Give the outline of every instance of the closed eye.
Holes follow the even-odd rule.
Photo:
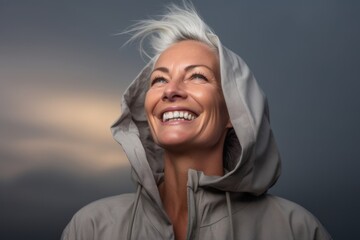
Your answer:
[[[152,86],[156,84],[160,84],[167,83],[167,80],[163,77],[155,77],[151,82],[151,86]]]
[[[203,74],[199,73],[195,73],[191,75],[191,79],[199,79],[203,80],[208,81],[208,80]]]

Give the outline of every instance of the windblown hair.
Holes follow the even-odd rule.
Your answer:
[[[141,54],[151,58],[151,56],[144,49],[143,43],[145,39],[149,38],[149,43],[153,51],[154,56],[158,56],[165,50],[173,44],[183,40],[196,40],[206,44],[217,52],[217,44],[214,38],[213,39],[214,34],[210,27],[202,20],[192,3],[187,1],[183,1],[183,8],[173,4],[167,6],[165,14],[159,16],[159,19],[152,19],[142,20],[133,25],[122,33],[128,33],[132,35],[128,42],[138,39],[140,40],[140,50]]]
[[[174,4],[169,5],[164,15],[159,16],[159,19],[152,19],[142,20],[133,25],[127,30],[122,33],[128,33],[133,35],[131,37],[126,43],[139,39],[140,41],[140,53],[150,58],[154,58],[156,60],[162,52],[175,43],[185,40],[195,40],[207,44],[218,55],[218,45],[214,33],[211,29],[200,17],[192,3],[184,0],[182,8]],[[236,161],[234,161],[241,148],[239,141],[233,128],[229,129],[224,143],[223,158],[224,167],[229,171],[235,167]],[[149,44],[154,52],[152,57],[145,50],[143,45],[144,40],[149,38]]]

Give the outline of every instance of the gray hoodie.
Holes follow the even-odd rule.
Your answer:
[[[239,142],[225,148],[230,154],[231,159],[225,159],[227,168],[224,176],[207,176],[203,172],[188,170],[187,196],[188,200],[188,225],[187,239],[209,239],[275,240],[290,239],[304,240],[317,239],[332,239],[318,220],[310,213],[300,206],[287,200],[267,194],[267,190],[275,183],[280,174],[280,158],[270,126],[267,100],[248,67],[240,57],[221,45],[217,37],[213,36],[218,41],[222,84],[222,88],[231,121]],[[149,85],[149,75],[155,60],[152,59],[127,89],[122,100],[122,115],[111,128],[115,139],[121,144],[130,162],[132,169],[132,177],[137,185],[136,193],[120,195],[96,201],[86,206],[76,213],[63,232],[62,239],[67,240],[80,239],[84,240],[103,239],[174,239],[173,227],[163,207],[157,187],[163,180],[163,170],[162,149],[153,142],[145,114],[144,107],[145,94]]]

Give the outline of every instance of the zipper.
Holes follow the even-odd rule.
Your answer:
[[[191,187],[187,187],[187,194],[188,216],[187,231],[187,235],[186,239],[188,240],[192,240],[195,239],[193,235],[195,235],[195,230],[194,230],[196,226],[196,203],[194,193],[192,188]]]

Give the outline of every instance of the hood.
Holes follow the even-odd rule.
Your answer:
[[[216,36],[213,36],[218,42],[222,87],[231,122],[239,141],[234,144],[230,144],[231,158],[223,161],[231,161],[231,164],[224,164],[229,166],[224,176],[207,176],[201,172],[190,170],[197,179],[198,187],[207,187],[229,192],[241,192],[260,195],[266,192],[276,181],[280,174],[280,158],[270,125],[268,106],[266,98],[245,62],[237,55],[222,45]],[[114,138],[121,144],[130,162],[132,169],[132,178],[145,189],[149,196],[160,203],[157,187],[163,176],[163,150],[154,143],[147,121],[144,108],[144,102],[151,70],[155,61],[155,57],[146,65],[124,93],[122,100],[122,115],[111,127]]]

